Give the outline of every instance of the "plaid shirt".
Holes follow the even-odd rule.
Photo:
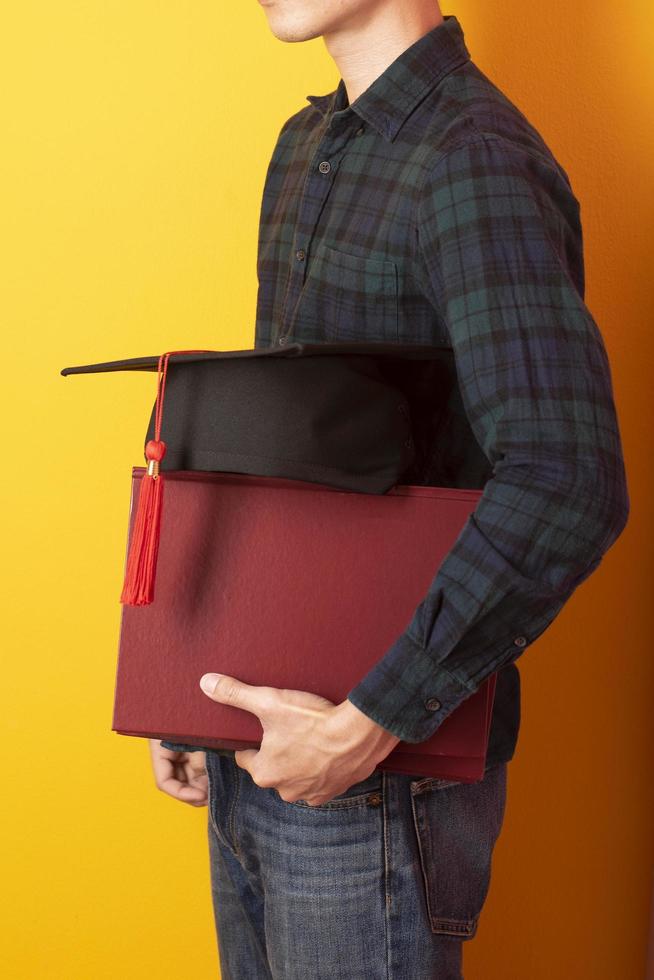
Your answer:
[[[493,672],[498,672],[487,764],[512,758],[520,721],[520,686],[516,660],[545,631],[575,590],[596,568],[627,522],[629,501],[609,364],[601,334],[584,300],[584,269],[580,207],[565,171],[525,116],[471,61],[459,20],[451,15],[400,54],[350,106],[342,78],[334,92],[316,97],[283,124],[267,171],[260,216],[255,347],[299,341],[378,341],[443,345],[451,353],[422,402],[420,422],[431,444],[422,483],[483,488],[483,493],[403,633],[347,696],[360,710],[405,741],[421,742]]]

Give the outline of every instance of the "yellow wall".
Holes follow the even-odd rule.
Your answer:
[[[21,0],[4,13],[0,57],[0,168],[3,452],[2,723],[3,967],[11,978],[210,978],[217,974],[205,844],[206,811],[182,805],[154,789],[145,741],[112,734],[110,728],[131,465],[142,463],[142,435],[154,395],[152,374],[59,377],[63,365],[156,353],[176,347],[248,347],[253,343],[258,212],[265,170],[280,124],[312,94],[331,90],[339,78],[321,40],[292,45],[274,40],[258,4],[138,0],[82,3]],[[642,976],[652,867],[652,675],[651,632],[652,448],[651,431],[653,163],[651,54],[654,22],[650,4],[511,0],[491,6],[467,1],[443,7],[460,17],[473,58],[526,112],[569,172],[583,208],[589,305],[601,327],[611,360],[633,502],[630,524],[598,572],[583,585],[538,645],[521,660],[524,698],[521,739],[509,772],[509,805],[478,938],[466,948],[466,980],[638,980]]]

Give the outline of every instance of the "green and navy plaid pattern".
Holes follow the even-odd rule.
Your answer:
[[[472,63],[458,18],[450,16],[407,49],[349,106],[342,78],[335,92],[316,97],[283,124],[267,171],[260,214],[256,346],[299,341],[372,340],[445,345],[452,350],[450,384],[457,394],[445,403],[434,387],[434,459],[439,454],[439,433],[459,431],[456,452],[446,462],[453,486],[481,454],[487,465],[482,495],[403,633],[347,696],[364,713],[405,741],[421,742],[494,671],[499,672],[487,762],[511,759],[519,728],[519,676],[514,662],[549,626],[579,584],[591,574],[628,521],[629,501],[609,364],[600,332],[584,300],[584,267],[580,208],[566,173],[524,114]]]

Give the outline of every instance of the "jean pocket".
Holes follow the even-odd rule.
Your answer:
[[[302,807],[313,810],[335,810],[347,808],[368,806],[376,807],[381,805],[383,796],[381,771],[376,770],[371,775],[349,787],[346,791],[321,804],[313,805],[302,799],[291,802],[285,802],[285,806]]]
[[[207,796],[208,818],[215,835],[224,846],[229,847],[226,828],[237,794],[235,790],[238,784],[233,774],[235,767],[233,750],[209,750],[206,754]]]
[[[489,889],[493,849],[502,825],[506,798],[506,761],[489,767],[480,781],[471,783],[435,778],[415,779],[410,785],[413,819],[428,915],[432,932],[470,939],[476,934],[479,917]]]
[[[216,810],[216,778],[208,753],[207,755],[206,769],[207,773],[207,803],[209,820],[214,832],[221,842],[226,843],[218,826]]]

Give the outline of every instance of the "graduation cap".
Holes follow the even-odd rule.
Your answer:
[[[408,400],[391,369],[399,360],[433,358],[437,352],[433,346],[384,343],[289,343],[283,347],[261,347],[236,351],[188,350],[62,368],[61,375],[129,370],[157,371],[157,393],[143,444],[147,470],[142,479],[120,601],[131,606],[152,603],[166,470],[226,471],[303,480],[364,493],[385,493],[402,478],[416,456]]]

